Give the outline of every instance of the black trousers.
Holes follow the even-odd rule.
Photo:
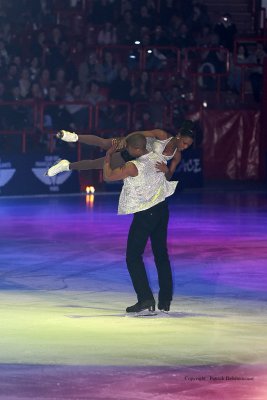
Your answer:
[[[167,243],[167,233],[169,216],[168,205],[166,201],[164,201],[147,210],[135,213],[129,232],[127,244],[127,249],[126,260],[128,269],[134,288],[136,292],[138,301],[153,299],[153,294],[150,288],[143,260],[143,254],[148,240],[150,237],[155,263],[157,268],[159,285],[159,301],[172,301],[173,285],[171,268],[168,254]]]

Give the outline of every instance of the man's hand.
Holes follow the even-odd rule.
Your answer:
[[[169,171],[168,166],[163,162],[157,162],[156,164],[156,168],[157,172],[163,172],[165,174]]]
[[[115,153],[118,147],[118,145],[115,141],[112,146],[107,150],[105,158],[105,162],[110,163],[111,155]]]

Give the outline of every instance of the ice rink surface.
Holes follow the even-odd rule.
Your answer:
[[[169,249],[175,283],[175,295],[169,315],[159,313],[156,317],[138,318],[125,317],[125,308],[136,301],[125,263],[125,252],[128,229],[132,216],[116,216],[118,195],[30,197],[18,198],[0,198],[0,399],[17,400],[81,400],[217,400],[267,400],[267,193],[263,191],[203,191],[181,192],[170,200]],[[151,284],[157,299],[157,276],[149,244],[144,257]]]

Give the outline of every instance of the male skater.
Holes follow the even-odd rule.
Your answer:
[[[104,178],[108,181],[124,180],[124,184],[121,192],[119,201],[118,214],[134,214],[127,241],[126,262],[138,300],[136,304],[126,308],[126,313],[140,313],[144,315],[155,312],[155,302],[153,294],[150,288],[143,260],[143,254],[149,237],[150,238],[155,262],[157,268],[159,285],[158,310],[169,312],[173,291],[172,273],[167,248],[167,232],[169,213],[166,198],[174,193],[178,182],[169,182],[165,176],[169,170],[165,164],[163,173],[160,167],[163,163],[161,157],[153,152],[149,152],[146,148],[146,139],[144,135],[137,133],[126,138],[126,143],[128,154],[136,159],[126,163],[123,167],[114,169],[110,167],[111,156],[116,150],[116,146],[112,146],[107,152],[104,164]]]

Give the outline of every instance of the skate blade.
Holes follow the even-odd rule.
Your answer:
[[[157,315],[157,312],[155,311],[144,310],[136,313],[128,313],[124,316],[133,318],[144,317],[152,317]]]

